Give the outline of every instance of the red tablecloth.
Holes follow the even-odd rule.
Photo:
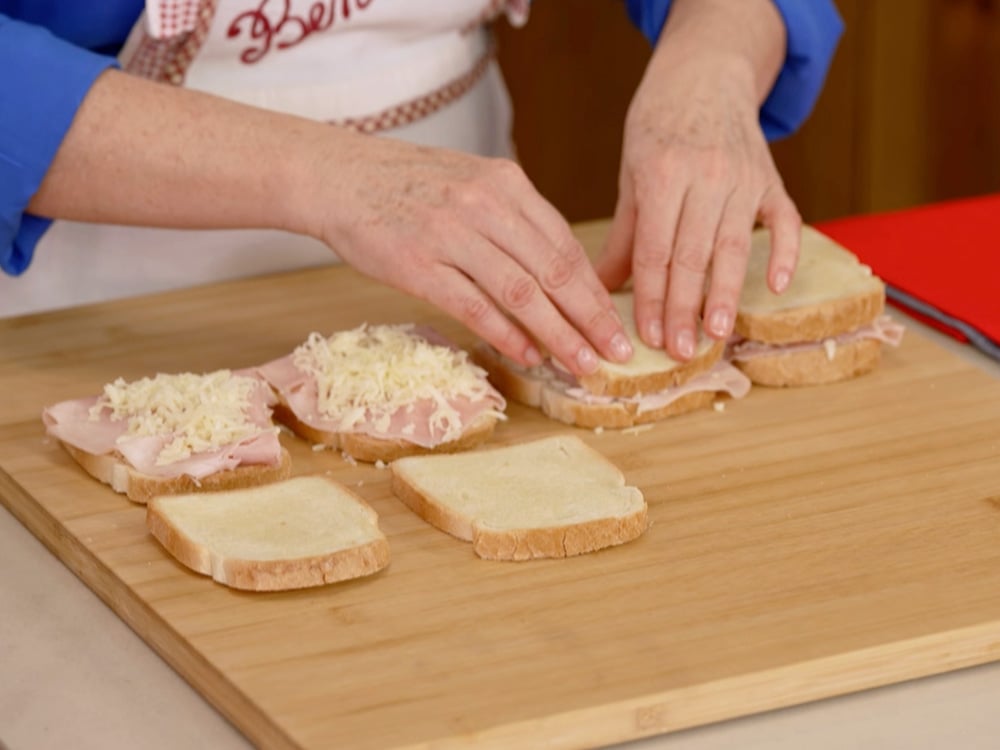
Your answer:
[[[816,224],[817,228],[855,253],[889,285],[891,302],[960,340],[970,340],[955,324],[964,323],[996,344],[1000,344],[1000,194],[952,201],[898,211],[839,219]],[[921,301],[933,309],[923,316],[916,309]],[[908,295],[918,302],[904,300]],[[895,289],[905,294],[893,295]]]

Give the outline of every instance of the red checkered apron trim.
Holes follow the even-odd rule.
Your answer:
[[[518,26],[522,25],[526,21],[531,0],[490,0],[487,6],[477,18],[464,26],[461,30],[462,33],[470,33],[483,25],[494,22],[502,13],[507,13],[513,23]]]
[[[190,28],[172,37],[157,39],[144,30],[132,58],[125,63],[124,68],[129,73],[152,80],[177,85],[183,85],[186,72],[206,39],[216,10],[217,0],[202,0],[198,3],[193,23],[189,14],[185,14],[176,22],[180,28]],[[178,0],[178,5],[186,5],[182,0]],[[188,3],[186,7],[193,8],[192,4]]]
[[[166,29],[168,20],[178,28],[185,29],[172,38],[157,39],[144,30],[135,52],[124,66],[127,72],[147,79],[179,86],[183,84],[187,71],[207,37],[217,6],[217,0],[200,0],[193,21],[189,13],[181,14],[175,10],[168,16],[165,9],[160,28]],[[495,54],[495,47],[491,45],[470,70],[431,93],[413,99],[372,115],[328,121],[333,124],[365,133],[374,133],[394,129],[420,120],[440,110],[464,95],[482,78]],[[526,12],[528,4],[527,0],[492,0],[478,19],[462,31],[470,31],[496,19],[502,13],[512,9],[516,13]],[[176,5],[193,7],[193,3],[175,0]]]
[[[440,110],[465,94],[482,78],[495,54],[495,46],[491,44],[486,51],[468,72],[429,94],[422,96],[368,116],[328,121],[331,124],[370,134],[398,128],[420,120]]]

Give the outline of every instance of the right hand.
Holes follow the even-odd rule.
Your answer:
[[[590,374],[598,365],[597,355],[616,362],[631,357],[631,346],[610,297],[562,215],[537,192],[519,166],[510,160],[485,158],[442,149],[434,149],[383,138],[338,132],[335,140],[347,144],[328,160],[311,163],[317,180],[306,202],[312,209],[310,231],[361,272],[440,307],[507,356],[528,367],[542,362],[532,337],[575,375]]]

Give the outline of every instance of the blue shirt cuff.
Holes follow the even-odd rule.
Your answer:
[[[44,29],[0,15],[0,110],[4,115],[0,120],[0,268],[10,274],[21,274],[30,263],[35,246],[51,221],[25,213],[26,207],[37,191],[85,96],[98,76],[108,68],[116,65],[114,58],[100,56],[63,41]]]
[[[838,43],[844,30],[843,22],[831,0],[772,0],[783,18],[787,31],[787,50],[785,62],[769,95],[762,106],[760,119],[765,135],[772,141],[794,133],[810,115],[821,92]]]
[[[844,28],[843,23],[832,0],[772,0],[786,25],[787,47],[786,59],[775,83],[760,111],[760,123],[766,137],[772,141],[791,134],[799,128],[812,111],[822,89],[835,51]],[[654,44],[659,37],[668,16],[672,0],[625,0],[629,16],[637,28]]]

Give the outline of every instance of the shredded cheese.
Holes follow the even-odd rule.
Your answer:
[[[117,439],[119,443],[134,437],[160,436],[168,440],[156,458],[156,465],[163,466],[208,451],[239,442],[262,431],[248,416],[252,391],[259,385],[254,378],[233,375],[228,369],[206,374],[162,374],[132,382],[120,378],[105,386],[102,394],[90,410],[89,418],[96,422],[107,409],[113,421],[128,420],[127,430]]]
[[[492,392],[484,371],[469,360],[467,352],[431,343],[413,332],[413,326],[363,325],[357,328],[336,333],[327,338],[313,332],[292,354],[295,367],[316,379],[319,415],[338,422],[340,432],[349,432],[361,423],[370,423],[379,434],[388,434],[394,414],[403,409],[405,415],[412,415],[417,402],[430,401],[429,425],[432,433],[440,432],[443,443],[460,436],[463,428],[461,414],[452,402],[459,397],[474,401],[490,398]],[[414,428],[408,425],[402,428],[404,435],[412,433]]]
[[[822,345],[825,351],[826,356],[829,361],[833,360],[835,356],[837,345],[836,341],[832,338],[827,338],[822,341]]]

